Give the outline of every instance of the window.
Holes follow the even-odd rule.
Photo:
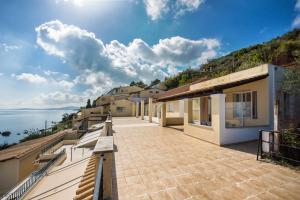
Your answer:
[[[168,112],[174,112],[174,110],[173,103],[168,103]]]
[[[200,124],[202,125],[211,126],[211,98],[206,96],[207,97],[200,97]]]
[[[154,92],[150,91],[148,92],[152,94]]]
[[[156,91],[156,94],[160,93],[158,92],[160,91]]]
[[[255,91],[251,91],[253,92],[234,93],[233,96],[233,117],[236,118],[250,118],[257,119],[257,92]]]
[[[203,97],[200,97],[192,99],[192,122],[196,124],[199,124],[207,126],[211,126],[211,98],[207,96]]]
[[[257,119],[257,91],[252,91],[252,117],[253,119]]]
[[[200,124],[200,98],[196,98],[192,99],[192,122],[198,124]]]
[[[125,108],[123,107],[118,107],[116,108],[117,112],[124,112]]]

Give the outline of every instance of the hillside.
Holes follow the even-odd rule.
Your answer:
[[[225,75],[234,72],[249,68],[265,63],[271,63],[276,65],[287,66],[294,65],[296,64],[296,60],[300,58],[300,29],[294,29],[294,30],[285,34],[281,36],[264,43],[255,45],[232,52],[228,55],[211,60],[208,63],[201,66],[197,69],[188,69],[180,73],[173,77],[166,78],[165,81],[166,86],[170,89],[192,82],[200,78],[213,78]]]

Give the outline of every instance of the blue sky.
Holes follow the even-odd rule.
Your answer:
[[[1,0],[0,6],[0,88],[2,92],[0,103],[0,108],[33,107],[52,107],[84,104],[87,98],[95,98],[112,87],[128,83],[132,80],[141,80],[148,82],[156,78],[162,79],[166,76],[170,76],[188,67],[197,67],[211,59],[250,45],[263,42],[285,33],[300,25],[300,1],[292,0],[225,0],[117,0],[113,1],[103,0],[30,0],[25,1],[13,0]]]

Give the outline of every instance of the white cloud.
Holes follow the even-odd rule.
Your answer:
[[[37,74],[26,73],[18,74],[20,75],[11,74],[11,77],[15,78],[18,80],[26,81],[32,83],[36,84],[40,84],[41,83],[50,85],[57,86],[65,90],[71,90],[76,84],[76,82],[74,81],[69,81],[65,79],[65,74],[64,74],[61,76],[59,72],[55,73],[48,73],[47,71],[47,74],[49,74],[47,78]]]
[[[61,80],[60,81],[52,80],[54,84],[56,84],[66,90],[71,90],[75,85],[75,83],[71,81]]]
[[[141,80],[148,82],[156,78],[163,78],[172,74],[177,70],[177,67],[196,67],[217,55],[217,51],[220,46],[220,42],[216,39],[205,39],[192,40],[177,36],[160,40],[157,44],[151,46],[141,39],[135,39],[127,45],[114,40],[105,45],[100,39],[96,38],[95,34],[71,25],[64,24],[57,20],[44,23],[36,28],[37,34],[37,44],[49,54],[60,57],[66,63],[78,69],[81,74],[76,81],[90,86],[97,85],[102,85],[104,88],[114,84],[128,83],[133,80]],[[98,77],[93,77],[96,73]],[[98,90],[101,90],[99,86]]]
[[[295,10],[296,10],[300,11],[300,0],[298,0],[296,1]]]
[[[188,12],[192,12],[198,9],[200,5],[204,3],[204,0],[144,0],[145,7],[147,15],[154,21],[159,19],[161,18],[168,13],[175,16],[175,17],[183,15]]]
[[[294,20],[292,24],[292,26],[293,28],[298,27],[300,26],[300,15],[297,15],[297,16]]]
[[[21,48],[21,46],[17,45],[11,45],[4,43],[0,43],[0,50],[4,50],[2,51],[7,52],[12,50],[16,50]]]
[[[54,92],[46,94],[42,94],[33,99],[33,103],[41,105],[58,105],[60,106],[69,104],[79,104],[85,101],[85,100],[82,96],[75,94],[57,91],[55,92]]]
[[[17,80],[21,80],[26,81],[32,83],[46,83],[47,81],[47,79],[37,74],[25,73],[21,73],[23,74],[17,75],[12,74],[12,77],[16,77]]]
[[[168,4],[168,0],[146,0],[144,1],[145,5],[147,14],[152,20],[156,20],[160,18],[166,13],[169,11],[169,8],[167,4]]]
[[[177,16],[182,15],[183,15],[187,12],[192,12],[198,9],[199,6],[203,3],[204,3],[204,0],[177,0],[176,5],[177,9],[176,14]]]
[[[5,73],[0,73],[0,76],[3,76],[4,74]]]
[[[292,28],[295,28],[300,26],[300,17],[299,12],[298,14],[294,20],[293,20],[292,24]],[[300,10],[300,0],[297,0],[295,5],[295,9],[298,13]]]
[[[48,76],[60,74],[60,72],[50,71],[51,70],[46,70],[45,69],[44,74]]]

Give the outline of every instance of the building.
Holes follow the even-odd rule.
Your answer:
[[[121,117],[136,116],[136,111],[140,116],[141,110],[140,103],[142,99],[147,105],[149,98],[157,99],[159,95],[161,95],[165,92],[166,88],[165,84],[160,83],[155,85],[144,88],[145,89],[135,86],[125,86],[115,88],[110,91],[104,95],[101,96],[96,99],[96,107],[102,109],[102,114],[106,114],[110,112],[113,117]]]
[[[156,106],[159,106],[161,110],[158,116],[159,120],[161,126],[178,125],[183,125],[185,134],[219,145],[225,145],[253,140],[257,139],[258,130],[263,129],[277,129],[278,125],[277,121],[278,117],[276,113],[277,105],[277,100],[281,82],[283,78],[284,68],[268,64],[264,64],[256,67],[226,75],[221,77],[208,80],[204,80],[196,82],[168,91],[157,99]],[[152,111],[152,116],[154,108],[153,104],[147,109]],[[149,116],[146,119],[153,118]]]
[[[77,133],[70,130],[66,130],[49,136],[24,142],[13,146],[0,152],[0,175],[1,179],[0,184],[0,196],[4,194],[17,184],[25,179],[29,175],[34,171],[41,167],[40,163],[43,164],[41,161],[43,152],[50,147],[61,144],[62,140],[68,140],[72,139],[77,138]]]

